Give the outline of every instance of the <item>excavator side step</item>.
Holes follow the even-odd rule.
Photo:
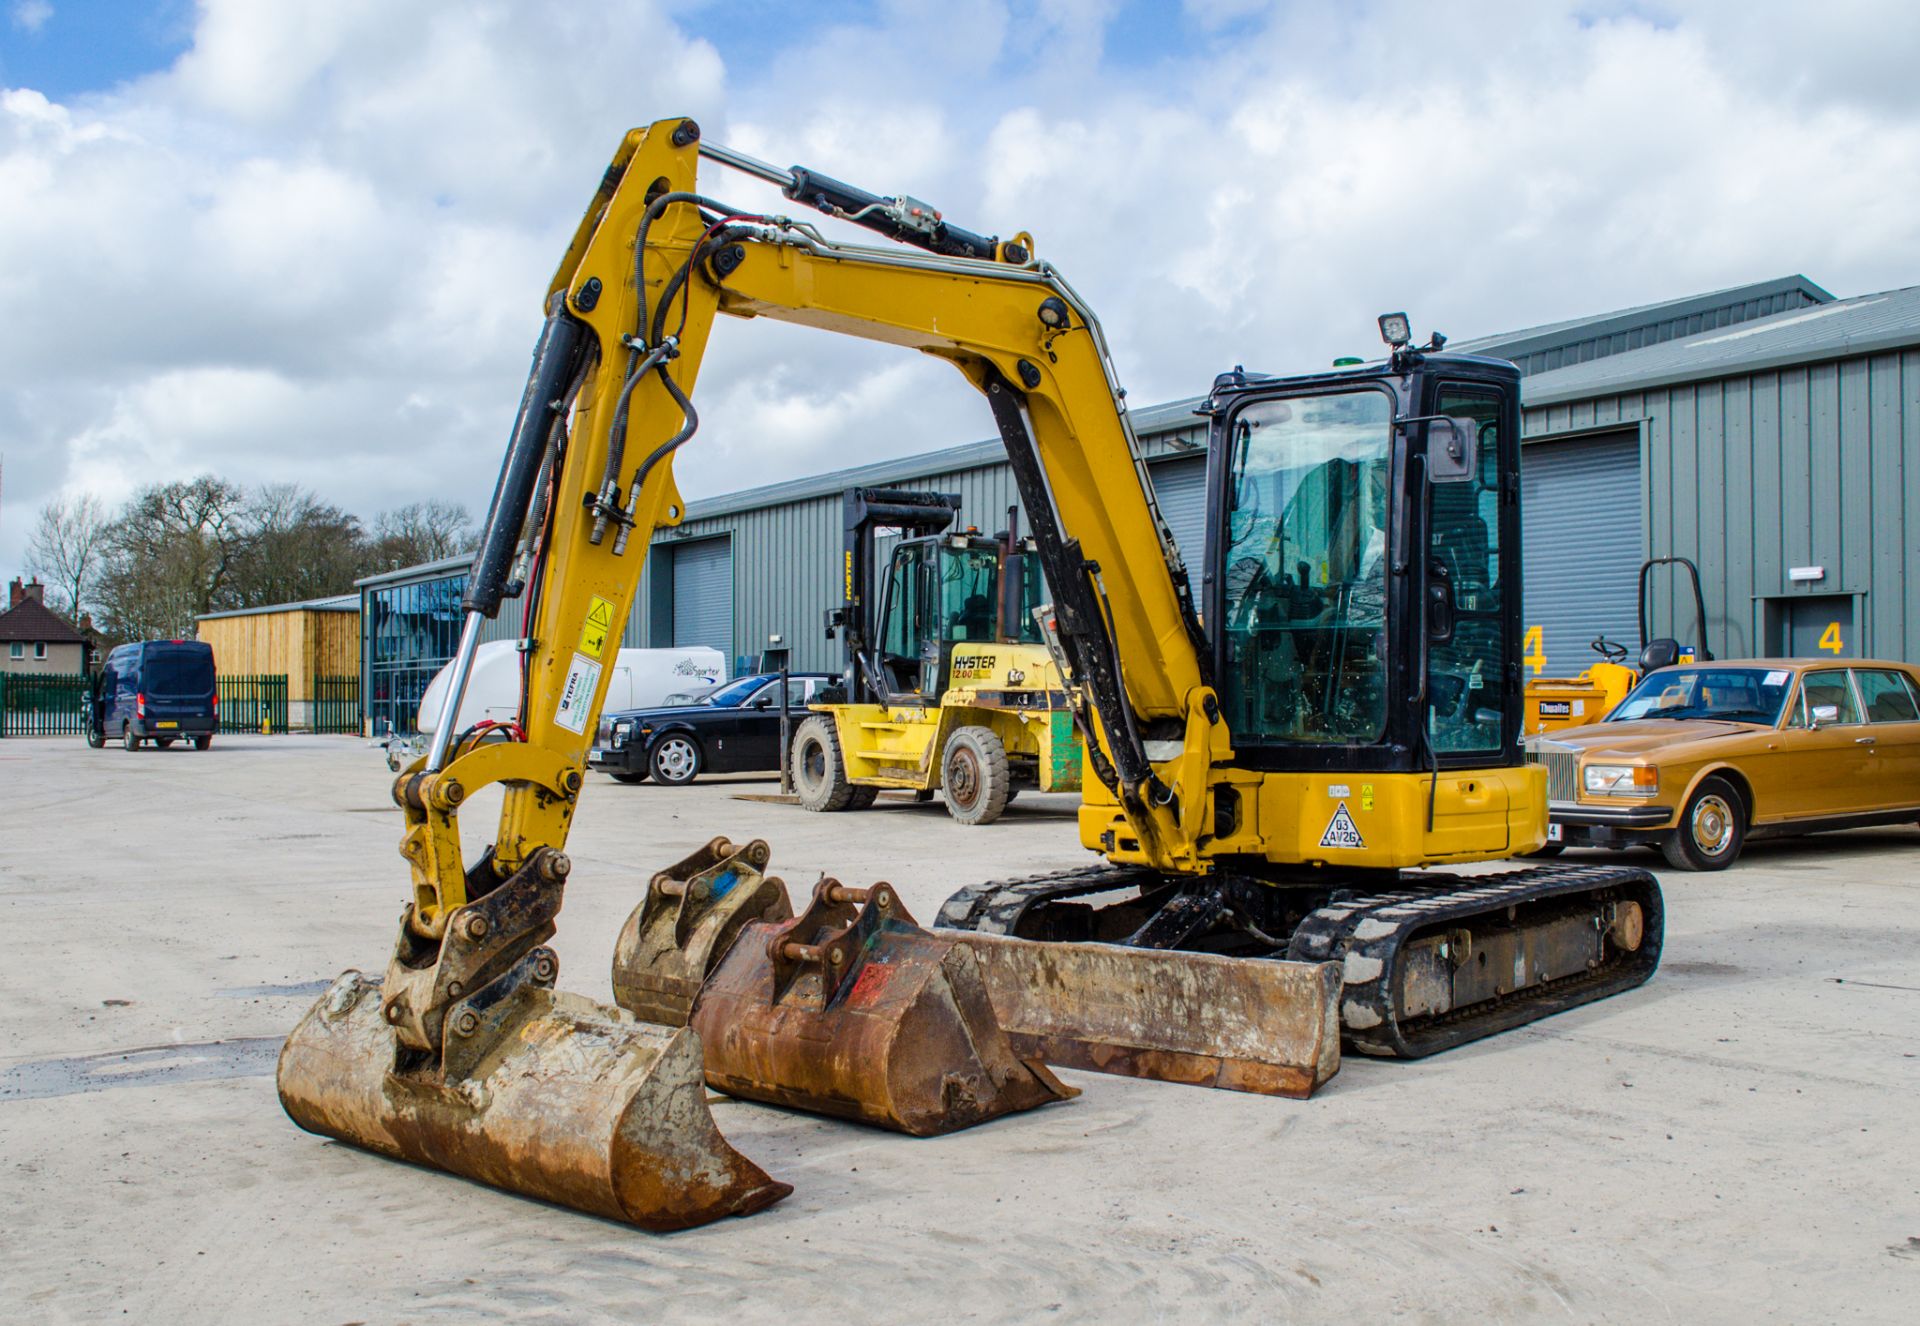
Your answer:
[[[1644,984],[1657,967],[1663,941],[1664,907],[1658,883],[1647,871],[1613,866],[1555,865],[1485,876],[1410,875],[1415,888],[1337,899],[1309,915],[1293,934],[1288,956],[1303,961],[1338,961],[1344,978],[1341,1013],[1348,1050],[1377,1057],[1419,1058]]]

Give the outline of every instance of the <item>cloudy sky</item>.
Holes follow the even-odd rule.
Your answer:
[[[356,513],[441,495],[483,508],[522,384],[547,276],[610,152],[628,126],[688,113],[715,139],[783,164],[799,162],[884,193],[911,192],[982,233],[1028,229],[1104,318],[1132,399],[1139,405],[1194,394],[1232,363],[1290,372],[1375,347],[1374,314],[1404,306],[1420,328],[1473,336],[1802,271],[1842,297],[1920,282],[1920,92],[1909,67],[1920,42],[1920,5],[1851,3],[1254,3],[1247,0],[882,0],[842,4],[733,0],[462,0],[0,0],[0,575],[15,571],[36,509],[53,493],[91,490],[115,502],[140,485],[210,471],[243,481],[297,480]],[[679,481],[690,498],[991,435],[984,407],[940,364],[795,328],[740,323],[719,328],[702,380],[703,434],[681,454]],[[721,192],[746,204],[769,200],[731,177]]]

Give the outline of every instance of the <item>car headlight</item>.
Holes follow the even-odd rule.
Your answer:
[[[1599,795],[1649,797],[1658,793],[1659,781],[1657,768],[1645,766],[1603,765],[1588,765],[1583,768],[1583,781],[1586,792]]]
[[[626,746],[630,741],[633,724],[631,720],[622,719],[614,721],[611,731],[611,745],[617,748]]]

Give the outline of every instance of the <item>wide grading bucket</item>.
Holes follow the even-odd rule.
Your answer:
[[[695,999],[691,1024],[704,1044],[708,1085],[729,1094],[868,1122],[923,1136],[943,1133],[1079,1094],[1058,1081],[1041,1061],[1017,1054],[999,1025],[973,952],[953,939],[918,928],[887,883],[860,891],[823,878],[805,912],[782,925],[757,922],[747,926]]]
[[[763,875],[770,853],[766,841],[757,839],[738,847],[725,837],[716,837],[694,854],[651,877],[646,897],[628,918],[617,941],[612,969],[615,1002],[643,1020],[667,1026],[685,1026],[700,986],[746,925],[753,921],[780,922],[792,918],[792,907],[783,881]]]
[[[508,993],[464,1039],[478,1043],[476,1056],[458,1072],[396,1069],[395,1033],[382,1019],[378,985],[349,970],[308,1012],[283,1046],[277,1073],[280,1098],[291,1119],[303,1129],[502,1188],[661,1232],[763,1209],[792,1191],[735,1151],[718,1132],[707,1106],[699,1041],[688,1029],[648,1025],[619,1010],[528,983]]]
[[[1333,963],[1262,960],[1094,943],[1041,941],[941,929],[976,954],[994,1011],[1016,1054],[1060,1066],[1241,1091],[1304,1098],[1333,1076],[1340,1065],[1340,967]]]

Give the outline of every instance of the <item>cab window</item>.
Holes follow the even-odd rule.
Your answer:
[[[1861,720],[1846,669],[1809,672],[1803,679],[1802,687],[1806,716],[1810,719],[1826,724],[1858,724]],[[1822,714],[1823,709],[1834,710],[1833,716]]]
[[[1856,669],[1854,673],[1868,721],[1877,723],[1920,720],[1920,714],[1906,680],[1898,673],[1890,670]]]

